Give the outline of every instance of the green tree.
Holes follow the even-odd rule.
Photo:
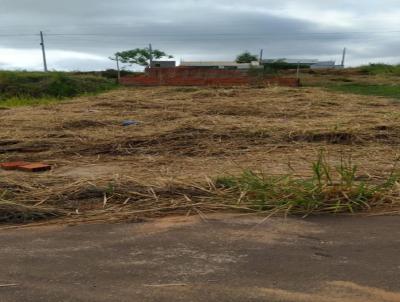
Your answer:
[[[254,61],[258,61],[258,57],[257,56],[250,53],[250,52],[247,51],[237,56],[236,61],[238,63],[250,63]]]
[[[136,48],[136,49],[119,52],[118,52],[114,55],[119,57],[120,62],[126,64],[131,64],[129,65],[135,64],[143,66],[149,66],[150,64],[150,59],[159,59],[165,57],[169,58],[173,58],[173,56],[169,55],[168,55],[164,52],[156,49],[150,50],[150,48]],[[116,59],[114,58],[110,58],[114,60]]]

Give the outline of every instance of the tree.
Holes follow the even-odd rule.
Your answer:
[[[156,49],[152,50],[149,49],[151,48],[136,48],[136,49],[119,52],[116,53],[115,56],[118,57],[121,63],[133,65],[131,64],[137,64],[143,66],[149,66],[150,64],[150,59],[159,59],[164,57],[173,58],[173,56],[168,55],[164,52]],[[110,58],[114,60],[116,59],[114,58]]]
[[[250,53],[250,52],[247,51],[237,56],[236,61],[238,63],[250,63],[254,61],[258,61],[258,57],[257,56]]]

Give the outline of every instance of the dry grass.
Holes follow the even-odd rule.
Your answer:
[[[37,175],[0,171],[0,183],[1,199],[27,207],[33,212],[41,210],[63,216],[67,215],[72,219],[134,219],[164,215],[168,213],[181,213],[238,209],[242,210],[247,207],[232,203],[233,196],[227,197],[225,190],[217,189],[211,180],[225,174],[238,175],[245,169],[260,170],[271,175],[291,174],[295,177],[309,177],[313,173],[309,168],[320,150],[324,149],[327,157],[333,164],[338,163],[343,154],[350,154],[359,166],[359,176],[376,182],[389,173],[398,152],[396,147],[400,140],[400,123],[399,104],[382,98],[339,94],[316,88],[295,89],[271,87],[263,89],[241,88],[222,89],[204,88],[148,88],[124,89],[60,104],[29,108],[18,108],[0,111],[0,160],[27,160],[44,161],[54,165],[53,172]],[[121,122],[128,119],[140,121],[140,126],[122,127]]]

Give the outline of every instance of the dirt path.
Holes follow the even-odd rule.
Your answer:
[[[149,223],[110,225],[85,225],[70,227],[47,227],[0,231],[0,301],[174,301],[290,301],[353,302],[400,301],[400,217],[329,217],[303,220],[288,220],[276,219],[264,221],[258,217],[220,215],[216,216],[164,219]]]

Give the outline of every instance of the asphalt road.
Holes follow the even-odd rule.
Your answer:
[[[323,217],[306,219],[271,219],[264,221],[261,217],[220,215],[207,217],[171,218],[144,223],[111,225],[106,224],[71,226],[53,226],[11,230],[0,230],[0,302],[17,301],[140,301],[264,301],[361,302],[400,301],[400,217]]]

